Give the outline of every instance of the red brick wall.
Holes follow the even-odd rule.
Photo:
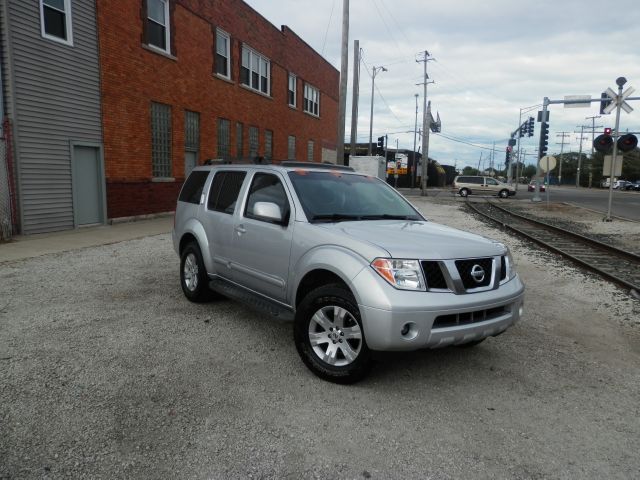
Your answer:
[[[143,0],[101,0],[98,4],[98,16],[101,68],[103,126],[108,212],[110,218],[173,210],[179,188],[184,178],[184,110],[200,112],[200,142],[199,163],[217,156],[217,119],[224,118],[231,120],[231,156],[236,155],[235,122],[244,123],[244,154],[248,153],[248,131],[250,126],[258,126],[260,133],[259,155],[264,155],[264,130],[273,130],[273,157],[275,161],[287,158],[287,139],[290,134],[296,136],[296,158],[307,160],[307,140],[315,140],[314,161],[320,161],[322,145],[335,145],[337,121],[339,72],[288,28],[278,29],[241,0],[175,0],[171,6],[171,42],[175,60],[143,48]],[[152,100],[172,106],[172,165],[175,184],[151,182],[151,133],[150,104]],[[271,60],[271,97],[265,97],[239,85],[241,48],[244,43]],[[214,44],[216,26],[231,35],[231,83],[214,75]],[[320,89],[320,118],[312,117],[302,111],[304,81]],[[289,71],[298,76],[298,109],[287,106],[287,84]]]

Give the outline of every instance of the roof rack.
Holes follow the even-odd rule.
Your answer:
[[[304,162],[302,161],[282,161],[279,166],[285,167],[296,168],[319,169],[323,169],[345,171],[353,172],[355,171],[351,166],[338,165],[330,163]]]

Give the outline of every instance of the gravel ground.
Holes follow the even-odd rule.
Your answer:
[[[396,478],[447,479],[640,478],[640,303],[616,287],[571,266],[559,258],[481,222],[462,211],[454,200],[412,199],[433,220],[489,236],[510,245],[527,290],[524,320],[504,334],[472,349],[451,348],[401,354],[380,354],[371,377],[353,386],[334,385],[315,378],[299,360],[292,340],[291,324],[266,319],[229,300],[197,306],[183,299],[178,280],[178,262],[168,234],[0,265],[0,478],[185,478],[204,479],[249,478]]]

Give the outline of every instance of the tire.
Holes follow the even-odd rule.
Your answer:
[[[323,379],[334,383],[349,384],[359,381],[368,373],[371,365],[371,354],[366,344],[360,313],[356,302],[350,291],[340,284],[331,284],[314,289],[304,298],[297,309],[294,327],[294,339],[297,350],[303,362],[314,374]]]
[[[462,197],[467,197],[469,194],[469,190],[465,188],[463,188],[459,191],[459,195]]]
[[[507,190],[501,190],[498,195],[499,195],[500,198],[508,198],[509,194],[509,191]]]
[[[208,301],[212,299],[214,295],[208,286],[208,278],[199,246],[194,242],[190,242],[183,250],[181,254],[180,271],[180,276],[181,286],[184,294],[187,299],[193,302],[199,303]]]

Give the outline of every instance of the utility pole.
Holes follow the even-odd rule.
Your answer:
[[[417,63],[424,63],[424,75],[422,84],[424,89],[423,96],[423,124],[422,128],[423,132],[422,143],[422,154],[421,191],[421,195],[425,197],[428,178],[428,165],[429,161],[428,154],[429,135],[430,127],[429,122],[430,110],[427,109],[427,85],[430,83],[434,83],[434,81],[429,81],[429,77],[427,71],[428,62],[435,60],[428,51],[425,50],[421,59],[416,60]]]
[[[344,145],[346,114],[346,102],[348,71],[348,50],[349,28],[349,0],[343,0],[343,13],[342,36],[341,61],[340,89],[339,94],[339,101],[337,147],[337,159],[336,163],[339,165],[344,165]]]
[[[357,133],[358,113],[359,89],[360,65],[360,55],[359,40],[354,40],[354,67],[352,92],[352,110],[351,127],[350,150],[350,156],[356,156]]]
[[[581,160],[582,154],[582,142],[588,138],[584,137],[583,134],[585,126],[581,125],[581,130],[579,140],[579,169],[580,167]],[[579,187],[579,180],[580,174],[579,176],[579,171],[578,169],[576,183],[576,188]]]
[[[595,129],[604,127],[602,125],[598,126],[595,125],[595,118],[602,118],[598,114],[597,116],[585,117],[586,120],[592,120],[592,127],[585,126],[581,126],[582,129],[586,128],[590,128],[592,133],[591,152],[590,158],[593,163],[594,148],[593,146],[595,138]],[[576,187],[579,187],[579,179],[581,171],[581,154],[578,160],[578,167]],[[582,138],[582,132],[581,135]],[[590,187],[590,181],[589,184]]]
[[[416,152],[417,134],[417,129],[418,107],[418,100],[419,94],[416,93],[415,96],[416,109],[415,116],[414,137],[413,154],[413,162],[411,188],[414,188],[417,172],[417,156]]]
[[[372,69],[372,83],[371,100],[370,121],[369,142],[368,151],[368,155],[371,156],[372,154],[372,143],[373,121],[374,98],[375,94],[375,78],[377,74],[381,71],[385,72],[389,70],[382,66],[377,67],[373,66]]]
[[[570,132],[566,132],[562,131],[564,132],[559,132],[556,136],[561,138],[561,142],[556,142],[556,144],[560,144],[561,145],[561,149],[559,159],[559,168],[558,181],[559,185],[561,185],[562,173],[563,151],[566,137],[570,137]]]

